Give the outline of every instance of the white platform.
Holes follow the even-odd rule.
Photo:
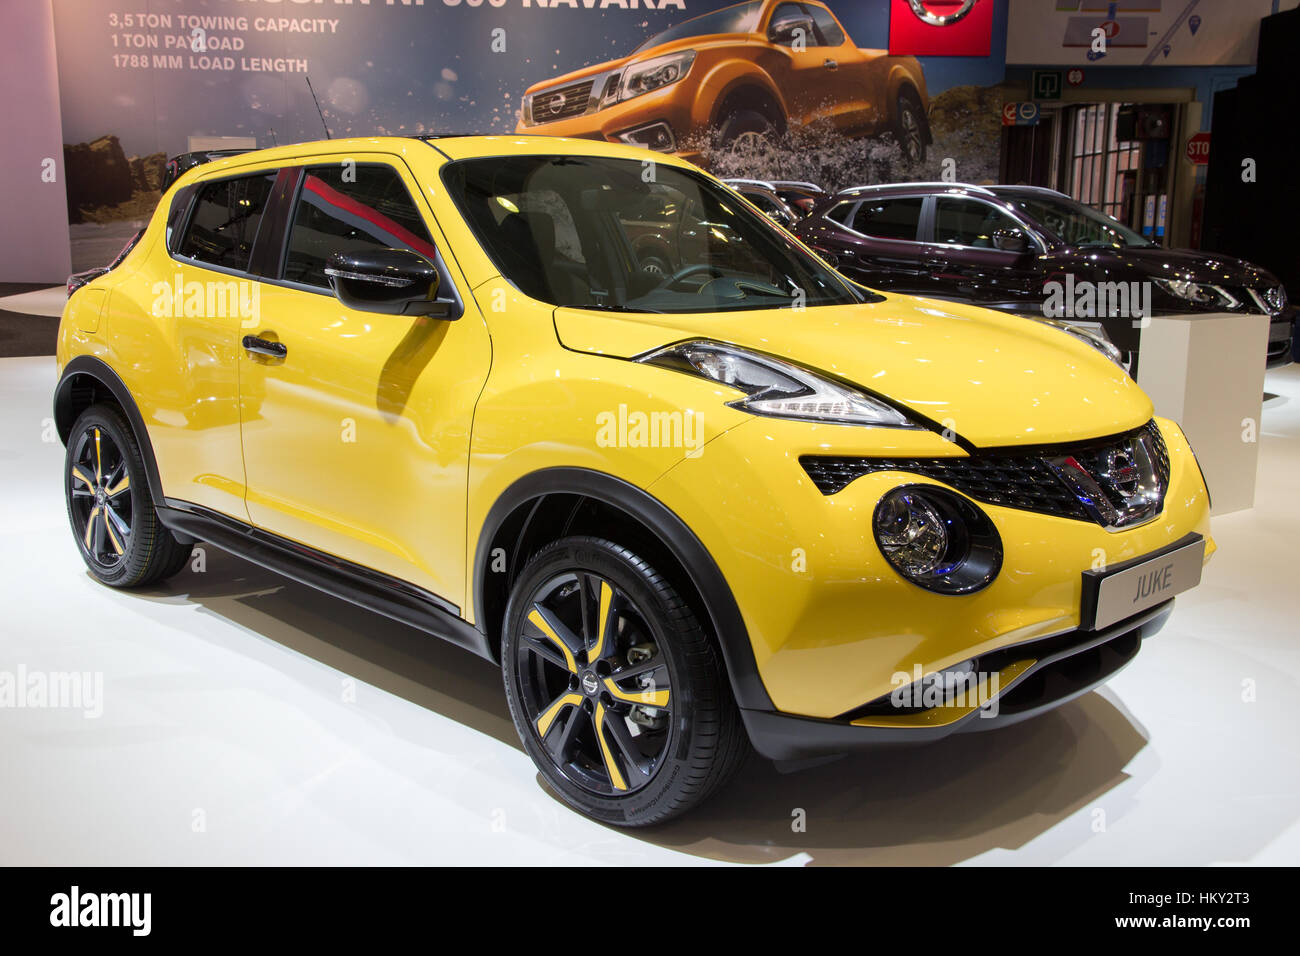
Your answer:
[[[1196,453],[1212,496],[1212,515],[1224,515],[1254,506],[1258,470],[1261,405],[1265,371],[1261,356],[1267,352],[1270,319],[1265,314],[1221,314],[1154,316],[1140,334],[1142,355],[1137,379],[1152,400],[1158,414],[1179,422]]]
[[[104,716],[93,720],[69,710],[0,710],[0,864],[369,863],[673,864],[746,863],[1119,864],[1300,863],[1300,771],[1294,703],[1300,696],[1296,552],[1300,536],[1300,367],[1269,373],[1267,387],[1282,396],[1265,404],[1257,508],[1215,521],[1219,551],[1199,589],[1180,600],[1173,620],[1109,686],[1036,721],[986,734],[960,736],[933,746],[853,759],[785,778],[759,760],[691,818],[650,832],[624,833],[588,822],[551,797],[516,741],[495,668],[459,650],[213,551],[206,570],[147,593],[115,593],[88,578],[70,538],[60,491],[61,446],[40,441],[54,375],[52,359],[0,359],[0,580],[5,606],[0,631],[0,671],[103,671]],[[794,809],[807,811],[807,832],[790,832]],[[1255,682],[1257,702],[1241,701],[1246,680]],[[204,812],[205,833],[192,829],[196,809]],[[355,681],[355,703],[344,702],[347,681]]]

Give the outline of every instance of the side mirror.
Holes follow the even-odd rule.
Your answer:
[[[769,41],[775,44],[785,46],[793,46],[797,41],[801,41],[805,47],[816,46],[814,20],[808,16],[788,16],[772,22],[769,27],[768,34]]]
[[[437,297],[441,278],[435,265],[423,256],[411,250],[390,248],[335,253],[331,255],[324,271],[338,300],[354,310],[397,315],[423,315],[446,319],[456,318],[454,300]]]
[[[1013,228],[996,230],[993,234],[993,245],[997,250],[1018,253],[1025,253],[1029,247],[1028,238],[1022,230]]]

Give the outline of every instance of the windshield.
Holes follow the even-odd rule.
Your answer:
[[[1017,206],[1067,244],[1076,246],[1135,247],[1151,247],[1154,243],[1110,217],[1076,201],[1063,197],[1002,193],[1003,198]]]
[[[863,301],[866,295],[819,262],[762,215],[749,209],[731,190],[694,172],[668,165],[649,167],[641,161],[598,157],[538,155],[463,160],[448,165],[442,175],[454,202],[504,277],[529,296],[554,305],[636,312],[694,312],[844,304]]]
[[[748,2],[729,7],[684,21],[652,37],[636,48],[635,53],[678,39],[717,34],[743,34],[756,32],[761,2]]]

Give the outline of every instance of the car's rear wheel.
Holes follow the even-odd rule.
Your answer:
[[[95,579],[116,588],[151,584],[177,573],[189,558],[191,547],[180,543],[161,523],[152,502],[142,454],[128,422],[116,407],[102,403],[84,411],[71,429],[65,455],[65,496],[70,524],[82,558]]]
[[[894,135],[905,158],[911,162],[923,162],[926,156],[926,141],[928,137],[928,123],[921,102],[915,93],[910,90],[902,90],[897,99],[894,129]]]
[[[514,586],[506,613],[502,653],[504,679],[512,717],[522,742],[549,785],[568,803],[596,819],[623,826],[642,826],[662,822],[698,804],[730,777],[748,751],[748,742],[729,691],[718,649],[672,584],[636,553],[606,540],[576,535],[553,543],[530,560]]]

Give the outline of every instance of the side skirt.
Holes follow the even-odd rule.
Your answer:
[[[486,635],[460,617],[460,607],[407,582],[315,550],[190,503],[168,498],[158,512],[160,519],[172,532],[203,542],[295,580],[444,639],[489,660],[494,660]]]

